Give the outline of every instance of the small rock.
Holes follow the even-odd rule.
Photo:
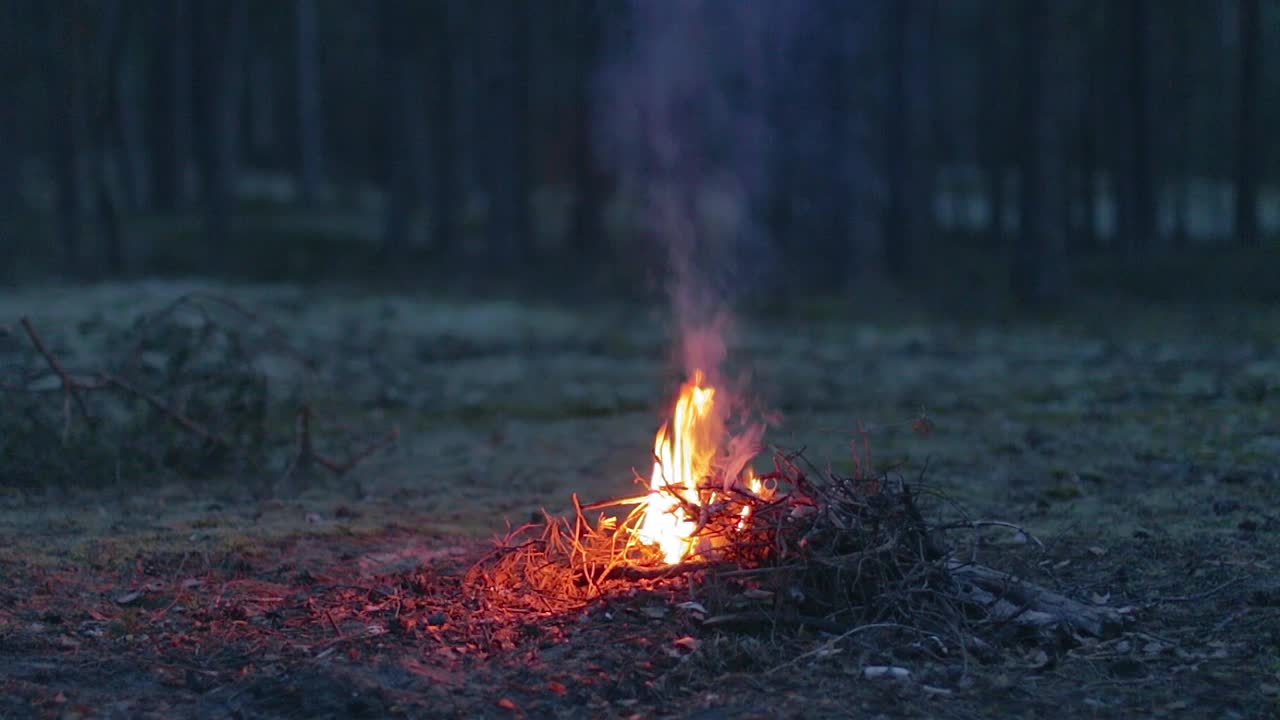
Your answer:
[[[866,666],[863,670],[863,674],[864,678],[869,680],[880,679],[905,680],[909,679],[911,674],[909,670],[905,668],[892,666]]]

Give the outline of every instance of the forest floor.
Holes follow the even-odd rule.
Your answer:
[[[956,503],[929,507],[940,520],[958,515],[1016,523],[1044,542],[1043,551],[1002,527],[955,537],[993,556],[1020,553],[1041,583],[1088,602],[1131,608],[1136,620],[1111,638],[1047,644],[1034,638],[977,659],[954,647],[929,653],[801,628],[707,628],[680,602],[697,599],[697,585],[681,581],[641,583],[568,614],[484,616],[462,589],[462,575],[510,526],[526,523],[539,508],[566,513],[572,492],[592,501],[634,493],[632,468],[647,469],[654,433],[679,381],[666,308],[596,307],[307,291],[284,287],[141,284],[11,292],[0,298],[0,352],[38,366],[18,318],[26,314],[67,368],[86,370],[110,364],[111,337],[185,292],[209,291],[251,309],[316,364],[304,372],[273,356],[256,359],[271,404],[307,401],[319,450],[334,456],[397,427],[399,439],[340,477],[323,470],[287,473],[293,414],[264,412],[271,435],[258,459],[199,478],[136,468],[124,454],[98,467],[48,459],[82,451],[69,440],[9,418],[3,428],[25,428],[22,443],[0,443],[0,717],[745,717],[1275,717],[1280,704],[1280,315],[1241,305],[1189,311],[1116,305],[1061,317],[978,322],[896,313],[850,313],[834,301],[740,316],[729,356],[756,402],[782,416],[766,439],[848,472],[860,422],[877,463],[938,489]],[[55,382],[34,398],[62,417],[62,391]],[[867,678],[866,666],[906,667],[906,679]],[[922,411],[934,422],[927,437],[911,430]]]

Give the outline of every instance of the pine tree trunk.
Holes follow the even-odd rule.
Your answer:
[[[1261,142],[1258,103],[1260,85],[1262,54],[1260,0],[1241,0],[1238,15],[1241,54],[1240,59],[1237,117],[1236,160],[1235,234],[1240,244],[1247,247],[1257,246],[1260,242],[1258,223],[1258,169],[1264,166],[1260,157],[1267,143]]]
[[[433,226],[433,241],[436,252],[443,255],[450,255],[456,250],[458,187],[461,182],[457,169],[456,102],[453,32],[454,27],[453,4],[450,0],[439,0],[430,33],[434,46],[431,57],[432,73],[432,107],[430,113],[432,120],[432,156],[433,162],[431,202]]]
[[[323,168],[323,135],[320,88],[318,23],[316,0],[295,0],[296,26],[296,63],[298,88],[299,170],[301,199],[304,205],[312,205],[317,198],[322,180]]]
[[[604,240],[600,235],[600,214],[602,207],[601,179],[596,164],[594,149],[593,127],[594,100],[592,91],[595,65],[599,56],[600,10],[597,0],[579,0],[577,11],[579,45],[576,47],[573,108],[575,124],[573,143],[573,166],[575,190],[572,231],[574,249],[581,259],[600,254]]]
[[[81,239],[80,211],[82,200],[79,180],[80,142],[79,132],[84,104],[77,70],[81,65],[82,48],[74,29],[81,21],[82,8],[76,3],[67,3],[51,11],[50,54],[46,60],[53,154],[53,169],[58,233],[63,255],[64,269],[71,274],[78,274]]]
[[[1058,87],[1058,83],[1049,84],[1050,79],[1058,79],[1050,68],[1057,55],[1047,46],[1052,40],[1049,0],[1023,0],[1019,9],[1021,30],[1018,149],[1020,157],[1020,217],[1018,238],[1014,246],[1011,281],[1011,288],[1017,300],[1028,305],[1040,305],[1056,300],[1062,289],[1060,279],[1056,274],[1061,272],[1063,186],[1062,181],[1064,163],[1058,106],[1062,99],[1046,92],[1046,87]]]
[[[888,173],[888,199],[883,234],[885,268],[890,275],[899,279],[906,274],[910,255],[908,232],[908,206],[910,151],[908,130],[911,124],[908,87],[910,80],[908,61],[908,45],[911,26],[911,9],[915,0],[899,0],[891,4],[888,49],[888,61],[890,84],[888,95],[888,114],[885,150]]]
[[[378,7],[379,17],[380,81],[385,104],[382,113],[385,155],[387,166],[387,208],[383,231],[382,252],[385,259],[401,258],[405,255],[410,219],[414,202],[414,175],[411,131],[410,93],[421,92],[409,71],[411,39],[409,35],[410,17],[404,4],[393,0],[382,0]]]
[[[1129,0],[1129,110],[1130,129],[1128,139],[1132,155],[1130,162],[1132,197],[1132,212],[1130,234],[1130,243],[1135,250],[1143,250],[1149,247],[1155,233],[1155,207],[1152,176],[1151,151],[1152,129],[1150,123],[1149,41],[1150,29],[1148,0]]]

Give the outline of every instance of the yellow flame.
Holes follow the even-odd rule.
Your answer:
[[[654,451],[655,459],[644,515],[636,528],[640,541],[658,546],[668,564],[678,563],[689,553],[690,541],[697,524],[687,509],[699,505],[698,480],[708,475],[718,440],[716,419],[713,412],[715,388],[703,386],[703,373],[699,370],[681,389],[670,424],[664,424],[656,434]]]
[[[747,475],[747,487],[750,492],[758,496],[762,495],[764,491],[764,485],[760,478],[756,476],[754,470],[749,467],[746,469]],[[740,519],[737,526],[738,531],[746,528],[746,524],[751,512],[751,505],[745,505],[741,508],[740,515]]]

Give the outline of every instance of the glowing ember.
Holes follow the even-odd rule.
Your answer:
[[[713,411],[715,388],[703,386],[703,373],[696,370],[692,380],[683,385],[675,407],[672,421],[659,429],[655,441],[655,461],[643,518],[638,524],[637,535],[641,541],[659,547],[667,563],[679,563],[687,554],[696,523],[688,510],[699,506],[698,481],[709,475],[722,429]]]

